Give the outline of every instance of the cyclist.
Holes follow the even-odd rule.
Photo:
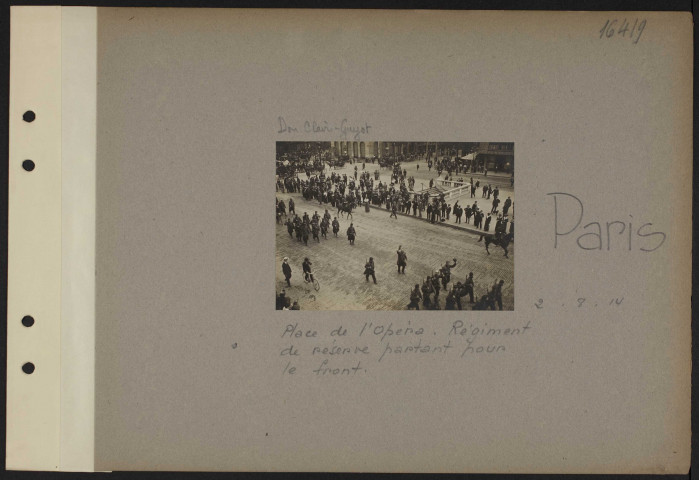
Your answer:
[[[311,266],[312,264],[309,259],[310,258],[306,257],[302,265],[304,276],[306,282],[313,282],[314,279]]]

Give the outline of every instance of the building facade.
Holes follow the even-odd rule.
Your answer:
[[[464,155],[475,151],[479,144],[471,142],[391,142],[369,141],[337,141],[331,143],[331,150],[332,154],[338,157],[346,156],[360,158],[368,158],[375,157],[379,158],[397,155],[424,155],[428,152],[439,155]]]
[[[478,148],[476,156],[476,165],[480,168],[484,168],[490,171],[496,172],[513,173],[514,169],[514,142],[481,142]]]

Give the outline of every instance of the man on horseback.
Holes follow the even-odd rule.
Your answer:
[[[496,222],[494,237],[494,243],[499,245],[501,243],[501,239],[503,231],[503,226],[502,217],[499,215]]]
[[[496,235],[484,234],[480,235],[478,242],[481,242],[485,237],[485,241],[486,253],[490,254],[488,246],[492,243],[499,246],[503,248],[505,257],[509,258],[508,251],[508,246],[512,239],[512,234],[505,234],[504,232],[500,234],[500,239],[496,239]]]
[[[349,201],[345,201],[340,204],[338,204],[338,213],[342,216],[343,212],[348,214],[348,217],[353,217],[352,212],[353,207],[354,209],[354,204]]]

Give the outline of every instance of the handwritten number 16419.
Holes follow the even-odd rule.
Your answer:
[[[629,33],[629,38],[633,44],[637,44],[643,32],[646,25],[646,20],[644,19],[640,21],[636,18],[632,24],[625,19],[619,23],[617,19],[610,20],[608,19],[600,31],[600,39],[607,38],[611,38],[615,36],[625,37],[626,34]]]

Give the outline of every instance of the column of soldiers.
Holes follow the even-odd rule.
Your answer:
[[[309,238],[319,243],[322,236],[326,240],[331,226],[333,235],[337,238],[340,228],[340,223],[335,215],[334,219],[327,209],[321,217],[316,210],[313,215],[309,217],[308,213],[304,212],[302,217],[295,213],[291,217],[291,206],[294,199],[289,199],[290,205],[290,214],[284,224],[287,228],[288,233],[291,238],[295,236],[297,241],[308,245]],[[279,220],[281,212],[285,211],[284,200],[277,200],[277,219]],[[356,235],[352,223],[348,232],[348,237]],[[354,239],[349,239],[352,244]]]
[[[462,310],[464,306],[461,300],[468,295],[472,310],[485,310],[489,309],[496,310],[496,306],[502,311],[502,289],[504,284],[503,280],[496,281],[482,296],[474,298],[475,285],[472,271],[464,282],[458,281],[449,288],[451,277],[450,271],[456,264],[456,258],[451,266],[447,261],[444,266],[434,271],[434,275],[429,275],[423,280],[422,285],[416,284],[410,292],[410,302],[407,306],[408,309],[420,310],[420,302],[424,310],[440,310],[440,292],[446,292],[444,310]]]

